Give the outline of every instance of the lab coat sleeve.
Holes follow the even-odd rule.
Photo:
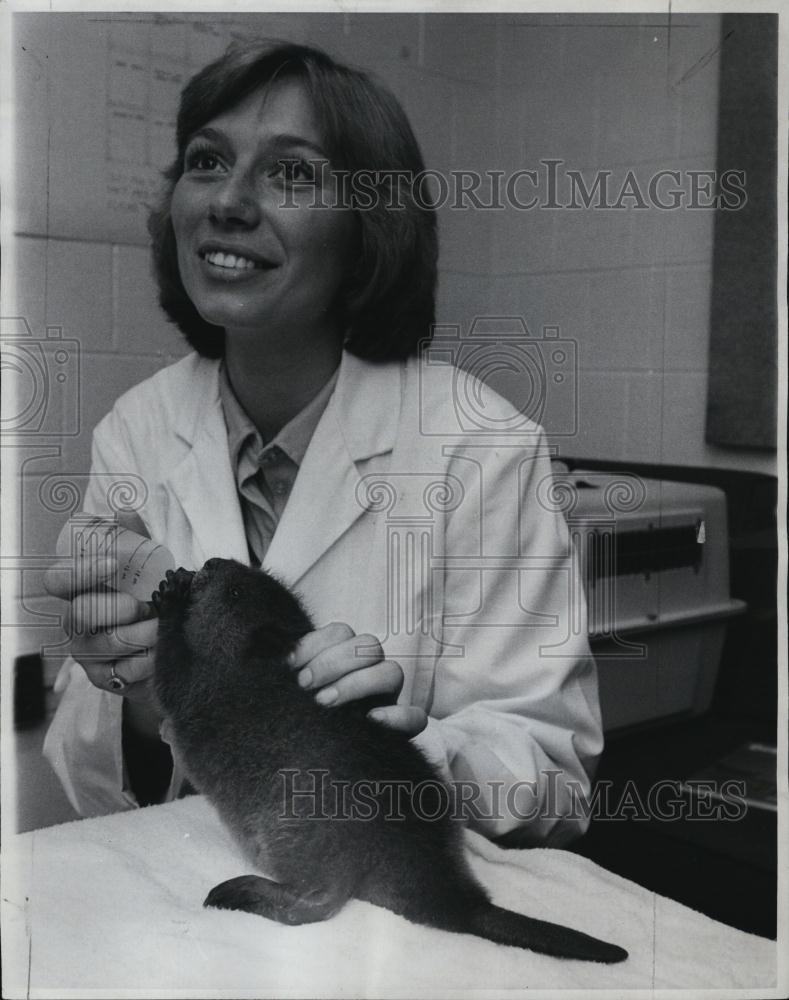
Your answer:
[[[415,740],[452,783],[459,800],[465,797],[470,826],[489,837],[504,837],[511,843],[561,845],[584,832],[589,823],[585,810],[592,774],[603,745],[595,663],[588,646],[585,603],[564,517],[547,500],[546,488],[551,473],[543,436],[533,457],[526,459],[516,448],[492,449],[483,462],[478,461],[480,502],[461,504],[447,522],[445,551],[447,556],[443,600],[443,640],[463,653],[437,657],[428,726]],[[453,557],[469,551],[469,540],[479,537],[483,569],[451,569]],[[519,569],[506,562],[517,556]]]
[[[46,736],[43,751],[57,775],[73,807],[82,816],[98,816],[138,806],[134,794],[126,787],[122,748],[122,724],[123,698],[96,688],[78,663],[69,656],[59,672],[54,691],[60,694],[59,704]],[[126,427],[114,410],[96,429],[93,438],[91,473],[83,502],[84,509],[90,513],[107,514],[111,512],[107,498],[114,483],[140,482],[133,450],[127,443]],[[166,799],[175,798],[183,783],[183,776],[176,765]]]

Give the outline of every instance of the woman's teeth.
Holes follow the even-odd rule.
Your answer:
[[[204,255],[204,259],[213,265],[229,269],[244,270],[252,269],[263,266],[244,257],[231,254],[226,254],[222,252],[209,252]]]

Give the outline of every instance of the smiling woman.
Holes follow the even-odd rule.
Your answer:
[[[311,182],[293,183],[296,172],[286,157],[323,156],[319,131],[307,94],[299,82],[285,78],[257,91],[211,121],[211,128],[199,130],[189,141],[184,152],[184,170],[174,187],[170,211],[177,248],[179,272],[186,293],[204,321],[225,330],[225,359],[231,383],[239,390],[250,364],[269,371],[283,354],[312,358],[313,393],[324,384],[338,364],[344,335],[339,292],[352,257],[356,227],[350,210],[339,207],[324,210],[312,207]],[[285,186],[291,188],[292,206],[282,208]],[[252,399],[239,397],[248,412],[252,412]]]
[[[200,196],[188,197],[188,190],[205,187],[204,197],[215,203],[214,224],[256,228],[262,247],[240,241],[250,251],[259,249],[264,263],[288,265],[282,240],[291,233],[300,247],[307,231],[320,260],[307,260],[301,251],[296,262],[312,268],[307,285],[319,297],[318,286],[336,284],[328,309],[342,328],[345,346],[358,356],[384,361],[411,355],[420,340],[429,337],[434,319],[437,247],[435,214],[407,183],[401,187],[398,211],[390,211],[385,198],[372,198],[363,211],[350,211],[341,180],[364,173],[377,178],[381,191],[395,177],[416,178],[424,173],[424,163],[410,124],[395,97],[365,74],[340,65],[319,50],[296,45],[259,43],[244,47],[232,47],[226,56],[199,72],[184,90],[177,125],[177,156],[167,172],[168,184],[161,206],[149,219],[163,307],[204,356],[221,357],[224,347],[224,323],[204,317],[190,297],[182,270],[186,251],[175,236],[180,203],[197,205]],[[225,242],[215,230],[210,237],[223,252]],[[333,240],[347,241],[345,248],[337,247]]]
[[[94,514],[112,513],[107,482],[132,473],[146,484],[141,528],[172,551],[178,564],[196,569],[215,556],[263,566],[302,594],[317,626],[301,640],[291,661],[300,685],[325,707],[355,703],[419,745],[454,785],[465,817],[485,834],[561,844],[588,823],[580,803],[602,744],[595,667],[588,649],[585,610],[563,516],[543,498],[551,475],[543,431],[468,374],[461,385],[485,403],[486,436],[464,424],[452,397],[457,371],[422,355],[433,331],[437,248],[435,211],[414,193],[425,169],[419,149],[399,102],[366,74],[341,66],[317,48],[263,43],[232,50],[196,75],[183,92],[177,126],[177,156],[167,173],[164,197],[149,221],[162,306],[196,350],[123,396],[94,432],[93,481],[84,504]],[[102,601],[102,566],[81,570],[81,594],[51,576],[51,590],[71,602],[71,621],[101,626],[83,644],[47,739],[46,750],[76,808],[83,814],[103,813],[183,794],[185,778],[150,689],[158,628],[147,603]],[[346,201],[344,182],[363,173],[374,194],[363,206]],[[147,647],[146,655],[129,656],[130,645]]]

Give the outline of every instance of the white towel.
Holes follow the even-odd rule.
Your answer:
[[[204,896],[217,882],[250,871],[214,811],[201,796],[169,804],[35,831],[9,839],[4,852],[4,996],[143,996],[180,995],[188,997],[441,997],[487,991],[583,988],[726,988],[767,989],[776,983],[776,943],[732,929],[612,874],[580,856],[553,849],[503,851],[476,834],[466,834],[471,865],[499,905],[579,929],[628,948],[630,959],[615,966],[556,959],[478,939],[417,926],[383,909],[354,900],[328,922],[289,928],[253,915],[202,908]]]

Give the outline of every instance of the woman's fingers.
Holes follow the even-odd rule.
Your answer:
[[[358,673],[363,673],[367,678],[374,677],[387,682],[386,688],[380,689],[388,691],[393,669],[399,679],[398,694],[402,683],[402,672],[399,665],[390,661],[385,671],[374,671],[371,675],[366,671],[384,664],[384,654],[379,642],[372,636],[354,636],[353,638],[324,650],[312,659],[298,672],[298,681],[301,686],[308,689],[318,689],[347,680],[343,688],[359,687],[359,679],[350,680]]]
[[[105,556],[90,555],[82,556],[78,555],[72,558],[58,560],[45,571],[43,583],[49,594],[67,600],[84,591],[94,590],[115,574],[119,565],[116,559]]]
[[[302,638],[291,656],[290,663],[293,668],[299,669],[326,651],[354,637],[355,633],[346,623],[334,622],[308,633]]]
[[[376,664],[352,671],[326,685],[311,685],[316,691],[315,699],[322,705],[338,705],[365,698],[386,695],[395,703],[403,684],[403,672],[401,666],[395,661],[384,660]],[[302,683],[301,674],[298,681]]]
[[[373,719],[402,732],[410,738],[417,735],[427,727],[428,717],[424,710],[415,706],[405,705],[393,705],[374,709],[367,715]]]
[[[127,696],[142,695],[134,700],[148,700],[150,696],[148,690],[149,683],[152,679],[154,666],[153,655],[145,657],[109,661],[87,660],[80,662],[92,684],[97,688],[116,694],[122,694]],[[117,681],[123,681],[122,685],[118,686]]]
[[[110,661],[133,658],[141,661],[150,659],[150,664],[143,672],[147,674],[152,671],[152,655],[157,637],[158,621],[154,620],[121,625],[116,628],[99,630],[95,635],[72,636],[71,654],[84,668],[93,682],[100,686],[106,686],[94,679],[94,675],[102,678],[101,669]],[[142,668],[135,667],[135,673]]]
[[[94,589],[114,575],[118,568],[118,560],[106,554],[107,546],[113,533],[106,531],[91,531],[80,545],[79,549],[67,557],[59,558],[44,574],[44,585],[48,593],[67,600],[82,592]],[[133,511],[121,511],[116,514],[117,524],[121,527],[135,532],[147,538],[149,533],[139,514]]]
[[[65,610],[63,626],[70,639],[70,654],[83,668],[91,682],[98,688],[131,697],[146,697],[154,666],[153,654],[159,626],[151,606],[106,586],[106,581],[117,572],[118,560],[96,553],[96,538],[91,537],[85,550],[70,558],[58,560],[46,571],[44,583],[48,593],[70,602]]]
[[[71,601],[65,616],[64,627],[67,632],[93,635],[98,630],[148,620],[156,616],[152,605],[138,600],[128,594],[112,590],[92,591],[79,594]]]
[[[301,668],[298,681],[305,687],[322,687],[350,673],[374,665],[384,659],[384,652],[378,639],[372,635],[355,636],[350,627],[335,623],[304,637],[296,651],[296,659],[293,665]]]
[[[305,690],[314,691],[316,700],[323,705],[339,705],[366,698],[385,696],[395,703],[403,687],[404,675],[400,664],[392,660],[386,660],[380,641],[372,634],[356,635],[348,624],[335,622],[307,634],[300,642],[291,658],[291,666],[298,671],[298,682]],[[407,726],[423,728],[421,718],[409,715]],[[399,715],[401,722],[405,716]]]

